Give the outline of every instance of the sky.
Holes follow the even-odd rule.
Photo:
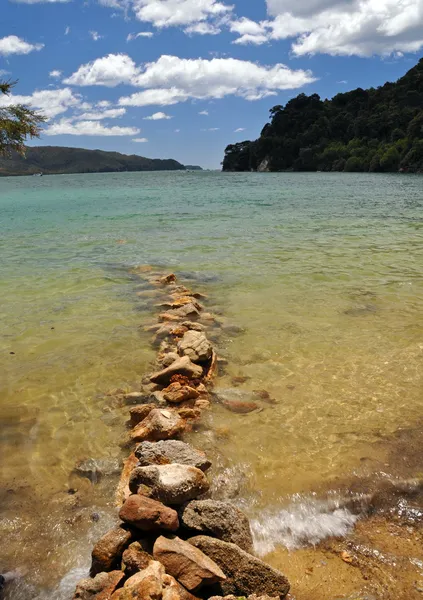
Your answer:
[[[414,66],[423,53],[423,0],[41,0],[0,0],[0,78],[18,80],[11,97],[0,97],[0,106],[18,102],[30,105],[47,117],[41,138],[32,144],[67,146],[108,150],[157,158],[174,158],[180,162],[215,169],[220,167],[226,145],[258,137],[274,105],[283,104],[300,93],[318,93],[323,99],[359,87],[375,87],[397,79]]]

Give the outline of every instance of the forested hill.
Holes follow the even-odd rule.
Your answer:
[[[150,159],[135,155],[126,155],[115,152],[107,152],[99,150],[90,150],[75,148],[46,146],[42,147],[31,147],[27,149],[25,158],[15,154],[10,158],[0,158],[0,176],[15,175],[29,175],[38,173],[47,174],[61,174],[84,173],[130,171],[186,170],[184,166],[175,160],[171,159]]]
[[[223,171],[281,171],[285,170],[304,171],[335,171],[394,172],[401,170],[408,172],[423,172],[423,58],[417,65],[395,83],[387,83],[381,87],[364,90],[360,88],[349,92],[336,95],[332,100],[321,100],[317,93],[310,96],[302,94],[291,100],[284,106],[276,106],[270,110],[271,122],[264,127],[258,140],[229,145],[226,149],[223,164]]]

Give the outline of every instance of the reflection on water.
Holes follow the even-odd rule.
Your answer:
[[[129,273],[132,265],[149,263],[175,270],[209,296],[208,305],[223,319],[223,333],[215,332],[220,355],[228,360],[216,386],[254,397],[258,408],[247,414],[232,413],[222,404],[216,404],[201,431],[192,438],[215,458],[215,473],[227,473],[225,488],[240,499],[253,517],[259,543],[298,545],[303,538],[315,542],[327,533],[346,533],[356,518],[345,511],[327,513],[319,504],[292,507],[292,495],[308,493],[357,471],[389,472],[390,461],[380,443],[400,428],[411,427],[421,418],[423,330],[423,278],[422,179],[417,177],[323,174],[220,174],[136,173],[2,179],[0,193],[3,232],[0,263],[2,380],[1,384],[0,487],[2,510],[0,529],[5,545],[0,571],[20,569],[31,574],[15,584],[13,599],[55,597],[66,600],[75,580],[86,567],[93,539],[115,519],[113,475],[95,485],[72,474],[76,461],[88,458],[122,459],[119,446],[127,411],[106,394],[112,388],[138,389],[142,375],[149,370],[153,354],[141,326],[148,322],[156,300],[136,296],[138,281]],[[270,526],[275,536],[262,535]]]

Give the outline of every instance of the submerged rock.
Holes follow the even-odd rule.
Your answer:
[[[223,389],[218,389],[214,390],[213,395],[216,400],[226,408],[232,412],[242,414],[246,414],[258,409],[259,405],[255,401],[256,397],[254,393],[237,388],[225,388]]]
[[[119,517],[125,522],[145,532],[164,530],[174,532],[179,528],[179,524],[178,515],[175,510],[163,505],[162,503],[145,496],[135,494],[130,496],[125,502],[119,513]]]
[[[168,440],[154,443],[150,442],[144,442],[138,445],[135,451],[135,454],[139,461],[139,466],[145,466],[176,463],[192,466],[200,469],[205,472],[210,468],[211,464],[204,452],[196,449],[189,444],[178,440]]]
[[[167,402],[174,403],[180,403],[187,400],[194,399],[198,398],[200,394],[195,388],[188,386],[184,386],[177,382],[173,382],[168,387],[163,390],[163,394],[164,398]]]
[[[234,544],[206,536],[197,536],[187,541],[207,555],[222,569],[226,576],[226,580],[215,586],[216,595],[224,596],[232,594],[239,596],[247,596],[251,594],[275,596],[285,598],[290,588],[289,582],[284,575],[257,558],[246,552]]]
[[[168,385],[172,377],[173,376],[179,374],[189,378],[190,379],[201,378],[203,372],[202,368],[194,363],[186,355],[177,360],[168,367],[150,376],[150,380],[154,383],[164,385]]]
[[[206,363],[212,356],[213,349],[212,346],[203,332],[191,330],[184,334],[182,339],[178,344],[178,351],[180,355],[188,356],[193,363]]]
[[[96,543],[92,552],[92,562],[89,576],[93,577],[99,573],[106,572],[118,567],[123,552],[133,539],[133,534],[130,529],[123,526],[113,528],[109,531]]]
[[[201,470],[194,467],[175,463],[166,465],[156,465],[144,467],[138,467],[132,471],[129,484],[130,490],[134,493],[140,493],[170,505],[179,505],[193,499],[206,492],[209,488],[209,484],[207,479]]]
[[[93,579],[89,578],[81,580],[77,585],[73,600],[109,600],[119,584],[124,577],[124,573],[121,571],[113,571],[109,573],[102,572],[96,575]]]
[[[218,565],[215,563],[200,550],[177,537],[170,539],[161,536],[156,540],[153,550],[153,556],[157,560],[165,567],[167,573],[173,576],[186,588],[191,591],[197,590],[203,586],[212,584],[226,579],[225,575]]]
[[[159,409],[155,409],[150,412],[146,418],[131,431],[130,436],[132,441],[139,442],[146,440],[153,441],[165,440],[179,436],[185,430],[186,426],[185,422],[178,413],[171,410]]]
[[[179,321],[183,319],[189,318],[195,318],[199,316],[201,308],[200,309],[192,302],[178,308],[172,309],[167,310],[166,312],[159,315],[159,319],[162,321]]]
[[[97,459],[89,458],[89,459],[80,461],[77,463],[74,470],[79,476],[84,477],[95,483],[102,477],[113,476],[120,472],[121,467],[118,459]]]
[[[208,499],[204,500],[193,500],[180,509],[179,513],[181,524],[186,528],[199,534],[203,534],[212,536],[227,542],[234,543],[247,552],[252,552],[253,548],[253,541],[248,518],[243,512],[230,503]]]

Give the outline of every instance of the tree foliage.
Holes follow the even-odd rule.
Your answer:
[[[334,96],[331,100],[322,100],[317,94],[309,95],[302,94],[290,100],[285,106],[277,105],[270,110],[270,123],[265,125],[258,140],[231,145],[226,148],[222,169],[226,171],[241,171],[266,169],[272,171],[294,170],[299,171],[342,171],[391,172],[401,170],[409,172],[423,172],[423,59],[396,83],[387,83],[383,86],[366,90],[360,88]]]
[[[29,138],[39,137],[41,129],[40,126],[46,120],[45,117],[32,110],[27,106],[20,104],[0,107],[0,156],[10,156],[15,151],[22,155],[25,153],[25,141]],[[0,81],[0,95],[9,95],[16,82],[8,82]]]

